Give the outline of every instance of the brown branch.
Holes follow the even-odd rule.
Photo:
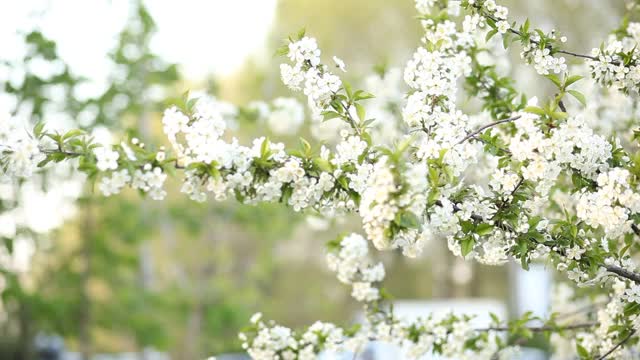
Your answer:
[[[613,273],[617,275],[628,279],[640,284],[640,274],[630,271],[618,266],[614,265],[606,265],[605,267],[608,272]]]

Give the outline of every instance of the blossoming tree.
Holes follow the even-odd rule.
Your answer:
[[[602,115],[625,111],[635,115],[640,78],[640,23],[626,22],[587,56],[565,49],[566,38],[554,31],[544,32],[527,21],[521,24],[508,20],[508,9],[490,0],[416,0],[425,33],[421,44],[403,70],[408,92],[377,97],[374,90],[357,90],[337,76],[347,68],[339,58],[333,57],[331,66],[322,62],[317,42],[301,32],[278,51],[288,60],[279,68],[285,86],[306,96],[313,122],[334,121],[340,138],[335,148],[314,146],[304,139],[298,149],[261,137],[248,146],[225,134],[227,120],[244,112],[212,98],[189,98],[166,110],[162,121],[169,147],[155,147],[132,138],[113,146],[100,146],[82,131],[50,132],[42,121],[29,132],[19,131],[8,117],[0,122],[1,162],[6,177],[29,177],[36,168],[71,160],[94,181],[105,196],[113,196],[128,186],[159,201],[167,195],[163,185],[170,174],[182,174],[182,192],[195,201],[234,199],[242,203],[278,202],[297,211],[316,212],[329,218],[356,212],[362,219],[363,234],[351,234],[327,244],[327,263],[340,281],[350,286],[353,298],[362,303],[366,320],[350,329],[319,321],[300,333],[262,319],[258,313],[240,337],[249,355],[257,359],[312,359],[322,352],[358,352],[373,339],[400,345],[408,357],[416,358],[432,352],[453,358],[510,358],[518,345],[536,333],[548,334],[558,359],[636,358],[640,315],[640,272],[637,265],[640,212],[640,157],[634,149],[640,132],[633,131],[633,117]],[[397,251],[408,257],[418,257],[427,241],[442,240],[456,256],[494,266],[517,260],[526,270],[531,261],[548,262],[578,286],[593,288],[602,295],[578,299],[569,293],[563,299],[589,305],[570,313],[555,312],[546,320],[527,315],[509,322],[493,316],[493,325],[475,329],[469,317],[446,313],[410,321],[397,318],[382,286],[384,267],[370,258],[369,242],[379,251]],[[519,93],[514,82],[485,60],[499,46],[520,48],[522,59],[555,86],[555,95],[543,101]],[[277,122],[278,117],[293,118],[299,124],[300,104],[280,98],[272,104],[256,103],[252,109],[284,133],[292,129]],[[374,78],[377,90],[391,89],[397,70]],[[480,111],[463,111],[459,103],[461,93],[480,102]],[[384,111],[390,103],[401,111]],[[569,67],[567,58],[577,61]]]

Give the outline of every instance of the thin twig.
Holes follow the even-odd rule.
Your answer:
[[[39,148],[40,152],[41,152],[45,154],[63,154],[67,156],[81,156],[86,154],[81,153],[66,151],[57,149],[53,149]]]
[[[608,302],[609,301],[605,302],[598,302],[584,306],[574,311],[560,314],[554,318],[555,321],[559,320],[566,319],[582,314],[584,312],[588,312],[596,309],[600,306],[605,306]]]
[[[609,356],[610,355],[615,351],[622,346],[628,341],[629,341],[634,334],[635,334],[635,330],[632,330],[628,335],[606,353],[598,358],[598,360],[602,360]]]
[[[563,326],[531,326],[525,328],[533,332],[547,332],[561,330],[576,330],[594,327],[599,324],[596,322],[589,322],[585,323],[581,323]],[[509,331],[512,329],[507,326],[497,326],[495,327],[491,327],[475,329],[477,331]]]
[[[496,121],[485,125],[474,131],[470,133],[462,139],[455,145],[457,145],[461,144],[485,130],[494,126],[505,123],[511,122],[517,120],[521,118],[521,115],[519,115],[514,117]]]
[[[553,49],[552,45],[547,45],[546,48],[555,52],[580,58],[596,61],[600,60],[597,57],[578,53],[566,50],[558,49]],[[508,31],[513,34],[522,37],[523,33],[518,30],[509,27]],[[490,14],[486,13],[484,16],[496,22],[500,20]],[[530,42],[536,45],[540,45],[540,42],[529,38]],[[608,63],[615,65],[621,64],[617,61],[611,61]]]
[[[483,217],[479,215],[473,214],[471,214],[471,218],[476,221],[480,221],[478,222],[484,221]],[[461,211],[463,210],[456,205],[457,204],[452,203],[453,212],[455,213]],[[436,200],[435,203],[436,206],[442,207],[444,206],[442,202],[440,200]]]

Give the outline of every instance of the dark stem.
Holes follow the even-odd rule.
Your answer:
[[[605,267],[607,271],[628,279],[640,284],[640,274],[635,273],[618,266],[614,265],[607,265]]]
[[[632,330],[628,335],[612,348],[607,352],[598,358],[598,360],[602,360],[606,358],[619,348],[624,345],[627,341],[629,341],[634,334],[635,334],[635,330]]]
[[[63,154],[67,156],[74,157],[85,155],[86,154],[74,152],[61,150],[62,149],[50,149],[40,148],[39,151],[45,154],[56,154],[58,153]]]
[[[576,57],[586,59],[597,61],[599,59],[593,56],[582,54],[577,53],[570,51],[559,49],[553,49],[552,45],[547,45],[546,48],[556,53],[559,53]],[[524,34],[518,30],[509,27],[509,32],[518,36],[522,38]],[[500,21],[492,15],[487,13],[482,14],[488,18],[495,22]],[[529,41],[534,44],[539,45],[540,42],[529,38]],[[614,65],[619,65],[619,61],[611,61],[610,63]],[[481,8],[476,7],[479,9]]]
[[[594,327],[599,324],[595,322],[588,322],[586,323],[581,323],[563,326],[537,326],[527,327],[525,328],[533,332],[548,332],[562,330],[576,330]],[[495,327],[491,327],[475,329],[477,331],[509,331],[512,329],[507,326],[497,326]]]
[[[485,130],[492,127],[497,125],[514,121],[519,119],[522,117],[519,115],[514,117],[496,121],[489,124],[483,126],[478,129],[477,130],[470,133],[462,139],[455,145],[457,145],[461,144]]]
[[[484,221],[484,220],[481,216],[474,214],[472,214],[471,217],[474,220],[480,222]],[[461,211],[462,209],[457,206],[458,205],[452,203],[452,205],[454,213],[457,212]],[[438,207],[443,207],[443,203],[440,200],[436,200],[435,205],[440,206]]]

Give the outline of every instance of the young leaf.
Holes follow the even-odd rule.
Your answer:
[[[569,77],[568,77],[565,82],[565,88],[578,81],[582,79],[584,77],[579,75],[574,75]]]
[[[365,119],[366,112],[364,106],[358,103],[355,103],[355,105],[357,113],[358,116],[361,121],[364,121]]]
[[[480,223],[476,228],[476,233],[481,236],[487,235],[491,233],[493,230],[494,226],[486,223]]]
[[[524,109],[525,112],[531,113],[542,116],[546,115],[545,111],[541,108],[532,106],[529,106]]]
[[[545,75],[545,77],[552,81],[558,88],[561,88],[562,86],[561,80],[559,79],[557,75],[553,74],[547,74],[549,75]]]
[[[467,256],[473,249],[475,244],[475,240],[471,237],[469,236],[461,240],[461,246],[462,256]]]
[[[586,99],[584,95],[578,91],[574,90],[568,90],[568,93],[572,95],[575,98],[584,106],[586,106]]]
[[[40,138],[42,133],[44,129],[45,124],[43,121],[39,121],[34,127],[33,132],[36,138]]]

